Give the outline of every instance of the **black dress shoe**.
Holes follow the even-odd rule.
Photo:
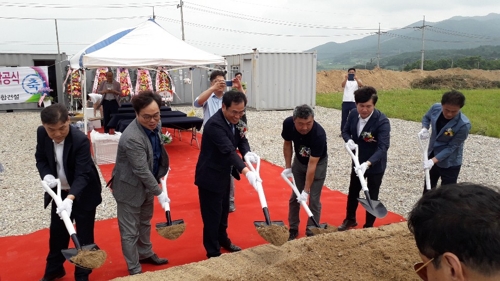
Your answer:
[[[147,264],[160,265],[167,264],[168,262],[168,260],[164,258],[160,258],[155,254],[152,255],[152,256],[145,259],[143,259],[139,260],[139,263],[143,264]]]
[[[237,252],[243,250],[238,246],[236,245],[231,243],[231,244],[223,246],[221,246],[221,247],[230,252]]]
[[[144,273],[142,271],[138,271],[138,272],[131,273],[128,275],[136,275]]]
[[[288,241],[290,241],[296,239],[298,235],[298,230],[292,229],[290,229],[289,232],[289,236]]]
[[[338,227],[338,231],[344,231],[357,226],[358,225],[356,221],[354,220],[345,219],[342,224],[342,225]]]
[[[305,233],[307,237],[314,236],[314,234],[310,229],[306,229]]]
[[[54,280],[59,279],[65,276],[66,273],[64,269],[61,270],[61,271],[50,274],[43,277],[40,281],[50,281]]]

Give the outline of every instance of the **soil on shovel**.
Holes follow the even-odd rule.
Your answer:
[[[326,228],[325,229],[316,227],[309,227],[309,228],[314,235],[316,235],[328,233],[337,232],[338,230],[339,229],[335,226],[331,226],[333,225],[326,224]]]
[[[270,243],[277,246],[281,246],[282,245],[288,241],[289,234],[288,227],[284,226],[272,224],[270,225],[268,227],[268,225],[256,227],[257,231],[262,238],[263,238]]]
[[[185,224],[174,224],[176,225],[172,225],[158,228],[155,228],[159,235],[170,240],[174,240],[178,238],[184,233],[185,229]]]
[[[95,269],[101,267],[105,261],[107,257],[107,255],[105,251],[99,250],[79,250],[77,255],[69,259],[75,264],[85,268],[91,269]]]

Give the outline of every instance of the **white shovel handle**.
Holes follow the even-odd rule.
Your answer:
[[[297,187],[296,186],[295,181],[293,175],[292,178],[292,182],[282,171],[281,176],[287,183],[292,189],[297,197],[301,196],[300,195],[300,194]],[[301,201],[300,203],[305,210],[308,216],[310,217],[314,216],[313,215],[305,201]]]
[[[263,187],[261,181],[257,181],[257,186],[255,187],[257,191],[262,208],[266,208],[267,207],[267,203],[263,189]],[[245,155],[244,159],[249,169],[257,174],[258,179],[261,179],[259,174],[260,170],[260,164],[261,160],[259,156],[257,156],[257,158],[256,169],[250,161],[248,157]]]
[[[57,183],[57,194],[51,189],[45,181],[41,181],[42,186],[45,191],[51,196],[59,209],[62,205],[61,192],[61,183],[59,179],[56,179]],[[76,232],[69,216],[65,210],[61,211],[61,216],[65,225],[70,236],[76,233]]]
[[[428,148],[429,142],[427,141],[425,146],[419,135],[417,133],[417,138],[419,142],[419,144],[422,154],[422,159],[424,163],[428,160]],[[430,174],[429,170],[431,169],[424,169],[425,173],[426,189],[429,190],[431,189],[430,180]]]
[[[168,175],[170,171],[170,167],[169,169],[164,177],[161,178],[160,181],[161,182],[162,190],[168,198],[167,185],[167,181]],[[166,210],[164,211],[170,211],[170,205],[169,203],[165,203],[164,209]]]
[[[356,145],[355,150],[355,154],[353,153],[347,144],[345,144],[345,147],[347,151],[350,155],[354,163],[355,167],[355,171],[360,181],[361,185],[363,191],[368,191],[368,189],[366,181],[364,177],[364,174],[358,173],[358,169],[360,166],[359,160],[358,158],[359,152],[359,148],[357,144]]]

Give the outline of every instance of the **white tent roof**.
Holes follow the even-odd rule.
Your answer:
[[[71,57],[70,64],[72,68],[125,67],[135,68],[136,67],[171,66],[173,67],[205,65],[211,64],[224,65],[226,60],[223,57],[209,53],[194,47],[179,39],[170,34],[153,20],[151,19],[133,28],[117,30],[103,37]]]

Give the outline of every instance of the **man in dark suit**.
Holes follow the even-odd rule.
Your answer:
[[[358,144],[360,168],[358,172],[363,173],[366,178],[370,196],[372,200],[377,200],[380,188],[387,163],[387,152],[390,142],[390,124],[388,119],[385,115],[375,108],[378,98],[376,90],[372,87],[362,87],[354,92],[356,108],[351,111],[342,132],[342,136],[351,150]],[[351,173],[349,190],[347,204],[347,212],[346,217],[342,224],[337,230],[342,231],[357,226],[356,217],[356,210],[358,206],[357,199],[361,190],[361,184],[353,167]],[[375,217],[366,211],[366,221],[363,228],[373,227]]]
[[[240,173],[245,174],[251,185],[255,187],[258,180],[258,175],[248,169],[240,156],[236,152],[237,147],[242,155],[247,155],[254,160],[256,155],[250,151],[248,141],[245,135],[246,131],[244,123],[240,122],[240,118],[245,114],[245,108],[247,101],[245,94],[237,91],[230,91],[223,94],[222,107],[205,123],[202,139],[201,149],[195,172],[195,183],[198,187],[201,213],[204,225],[203,234],[203,242],[208,258],[221,256],[220,247],[232,252],[240,251],[241,248],[233,244],[227,234],[229,206],[230,178],[231,173],[236,180],[240,180]]]
[[[55,178],[59,178],[61,182],[61,196],[63,200],[62,207],[58,208],[56,204],[52,202],[49,245],[49,252],[44,276],[41,281],[55,280],[62,277],[66,274],[63,265],[65,259],[61,251],[68,248],[70,236],[60,216],[62,210],[66,210],[71,219],[75,219],[78,238],[82,246],[94,243],[94,225],[96,208],[101,202],[101,185],[98,173],[90,155],[90,143],[86,135],[79,130],[71,126],[68,112],[65,106],[61,104],[55,104],[41,110],[41,120],[43,125],[37,129],[37,143],[35,156],[37,168],[42,179],[53,189],[57,186]],[[76,267],[75,272],[75,280],[87,280],[91,271]],[[45,209],[51,201],[50,194],[45,193]]]
[[[168,263],[167,259],[158,257],[152,250],[152,244],[150,240],[151,224],[154,208],[154,199],[156,195],[161,206],[170,201],[166,194],[158,185],[159,179],[166,174],[169,168],[169,158],[161,139],[160,109],[161,105],[161,96],[150,91],[144,91],[133,97],[132,102],[136,117],[124,131],[119,141],[115,166],[113,172],[113,181],[112,185],[113,195],[117,203],[117,216],[120,233],[123,254],[125,258],[130,276],[142,273],[141,263],[160,265]]]

